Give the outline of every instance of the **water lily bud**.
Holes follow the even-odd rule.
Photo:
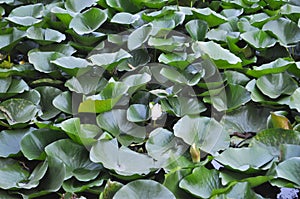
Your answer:
[[[199,163],[200,161],[200,151],[198,147],[197,148],[195,143],[193,143],[190,148],[190,152],[192,159],[193,163]]]

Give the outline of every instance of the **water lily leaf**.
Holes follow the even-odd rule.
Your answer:
[[[259,145],[257,146],[263,147],[269,150],[275,157],[279,157],[280,155],[280,145],[283,144],[291,144],[300,145],[300,134],[298,131],[288,130],[278,128],[276,129],[267,129],[258,133],[251,141],[249,145],[254,146]]]
[[[267,149],[257,146],[253,147],[247,148],[230,148],[226,150],[219,155],[215,156],[215,160],[219,162],[223,165],[232,169],[245,172],[251,172],[249,173],[256,171],[260,169],[265,165],[274,159],[274,156]]]
[[[15,95],[19,93],[23,93],[24,91],[28,91],[29,89],[29,87],[25,81],[21,79],[13,79],[10,77],[6,77],[8,78],[0,78],[0,85],[1,83],[0,90],[0,98],[8,98]]]
[[[0,132],[0,157],[9,157],[10,155],[14,155],[20,152],[20,143],[24,135],[31,131],[28,129],[21,129],[19,130],[4,130]]]
[[[276,168],[276,172],[278,177],[281,178],[285,179],[294,183],[298,186],[300,185],[300,176],[298,170],[298,169],[300,165],[300,158],[298,157],[294,157],[292,158],[287,160],[281,163],[280,162]]]
[[[40,181],[45,175],[48,168],[48,162],[46,161],[38,164],[34,169],[28,178],[28,180],[24,182],[19,182],[18,184],[18,188],[29,189],[31,189],[37,187],[39,185]]]
[[[86,182],[80,182],[73,178],[70,179],[65,181],[64,181],[62,186],[65,191],[71,193],[83,192],[84,191],[90,188],[96,187],[100,187],[103,183],[104,181],[103,179],[99,179],[93,180]]]
[[[240,196],[245,199],[263,199],[263,197],[258,194],[255,193],[251,188],[250,184],[247,182],[238,182],[240,183],[236,183],[227,193],[218,195],[219,196],[215,198],[224,198],[222,197],[229,198],[233,198],[237,196]]]
[[[149,155],[157,161],[157,165],[160,165],[161,167],[165,167],[166,165],[171,163],[171,161],[175,161],[187,150],[189,146],[183,142],[180,138],[175,137],[173,133],[166,129],[161,128],[157,128],[151,132],[149,138],[146,143],[146,148]]]
[[[150,117],[150,108],[143,104],[131,104],[127,110],[127,120],[131,122],[140,122],[147,121]]]
[[[139,143],[140,142],[145,138],[146,134],[146,130],[144,127],[136,125],[137,124],[128,121],[127,118],[127,111],[125,110],[117,109],[109,112],[104,113],[97,116],[97,124],[103,129],[110,133],[117,138],[119,139],[117,140],[123,144],[123,145],[127,146],[133,142]]]
[[[71,21],[69,27],[70,28],[71,28],[77,33],[81,35],[83,34],[87,34],[91,33],[96,30],[106,21],[107,17],[106,13],[100,9],[96,8],[90,8],[90,9],[86,11],[81,14],[77,14]]]
[[[124,83],[129,87],[128,92],[129,94],[133,93],[141,87],[145,85],[149,82],[150,82],[152,77],[148,73],[145,73],[141,74],[136,74],[130,75],[124,78],[122,81]]]
[[[18,95],[18,98],[24,99],[32,102],[33,104],[38,105],[39,105],[40,101],[40,97],[41,97],[39,92],[33,89],[31,90],[30,90]]]
[[[267,48],[271,47],[275,45],[277,41],[266,33],[265,31],[259,30],[255,31],[245,32],[239,36],[251,45],[256,48]]]
[[[180,182],[179,186],[183,189],[196,196],[203,198],[208,198],[212,195],[212,191],[216,189],[221,188],[221,184],[219,178],[218,172],[219,171],[206,169],[204,166],[202,166],[195,168],[192,173],[192,174],[185,176]]]
[[[221,123],[227,131],[231,134],[235,132],[242,132],[240,133],[249,132],[259,132],[267,128],[266,123],[267,123],[267,119],[270,113],[271,109],[259,107],[252,104],[248,104],[246,105],[241,107],[231,112],[227,113],[223,117],[221,121]],[[256,117],[259,115],[261,117]]]
[[[278,39],[281,45],[285,46],[289,46],[290,44],[294,44],[300,41],[300,29],[297,24],[288,19],[284,18],[278,18],[280,19],[270,21],[263,26],[263,31],[269,31],[273,33]],[[289,34],[292,32],[294,34]]]
[[[214,96],[211,97],[213,106],[219,111],[230,110],[232,110],[244,105],[251,100],[251,97],[249,92],[242,86],[234,84],[228,84],[225,89],[226,93],[222,92],[218,95]]]
[[[0,181],[0,188],[3,189],[9,189],[18,187],[18,183],[23,181],[27,180],[27,179],[29,175],[28,171],[23,168],[19,163],[18,161],[9,158],[3,159],[5,158],[0,158],[0,173],[1,179],[6,179]]]
[[[214,154],[220,150],[225,149],[229,147],[229,135],[223,128],[216,120],[205,117],[197,117],[183,116],[174,126],[174,135],[182,139],[187,143],[191,145],[195,143],[197,147],[206,152],[212,154]]]
[[[126,12],[135,13],[140,9],[134,1],[130,0],[131,1],[125,0],[106,0],[107,5],[118,11],[122,12]]]
[[[78,72],[79,69],[87,68],[90,64],[90,62],[89,62],[85,59],[80,58],[72,56],[67,56],[56,59],[55,61],[51,61],[49,62],[55,64],[58,66],[64,71],[71,75],[76,76]]]
[[[129,149],[129,148],[122,146],[119,149],[117,139],[107,140],[102,139],[92,146],[90,153],[90,159],[94,162],[101,163],[105,168],[113,170],[118,174],[124,176],[131,176],[136,174],[139,175],[145,175],[151,172],[156,167],[153,159],[148,156],[144,154],[138,153]]]
[[[1,103],[0,106],[0,110],[10,125],[18,124],[22,123],[26,123],[34,119],[39,110],[38,109],[36,105],[35,105],[30,101],[24,99],[12,98]]]
[[[111,20],[111,23],[124,24],[132,24],[139,20],[140,18],[140,16],[139,15],[135,15],[125,12],[120,12],[122,13],[118,13],[113,16]]]
[[[65,134],[62,132],[49,129],[37,129],[39,130],[35,130],[31,131],[25,135],[22,139],[20,143],[21,150],[25,157],[30,160],[45,160],[46,156],[44,149],[47,145],[57,140],[61,139],[66,138]]]
[[[130,50],[134,50],[142,46],[148,39],[152,30],[152,26],[151,24],[147,24],[143,26],[140,26],[142,27],[136,29],[129,35],[128,40],[128,49]]]
[[[79,1],[73,0],[66,0],[65,3],[65,8],[69,11],[73,12],[78,13],[84,9],[91,6],[97,2],[94,0]]]
[[[25,37],[26,33],[25,31],[19,30],[16,28],[11,28],[13,29],[9,29],[9,31],[4,32],[0,34],[0,48],[12,47],[16,43],[24,37]]]
[[[208,41],[210,42],[196,42],[194,46],[195,49],[199,49],[200,50],[199,52],[206,54],[213,60],[214,60],[218,68],[232,68],[230,67],[236,68],[240,68],[242,60],[238,57],[229,51],[230,50],[225,49],[218,44],[212,41]]]
[[[183,70],[196,59],[195,56],[191,55],[186,54],[188,53],[179,53],[175,52],[177,53],[163,53],[158,57],[159,62],[172,66],[173,66],[181,70]]]
[[[72,97],[70,92],[66,91],[59,94],[53,99],[52,103],[55,108],[61,111],[66,113],[71,114],[73,113],[72,106]]]
[[[44,8],[43,4],[39,3],[35,4],[20,6],[12,10],[9,15],[6,19],[14,23],[25,26],[30,26],[38,23],[42,21],[42,20],[38,18],[41,18],[43,15]]]
[[[107,84],[107,85],[98,95],[94,95],[89,97],[85,100],[79,105],[78,112],[83,112],[102,113],[111,110],[114,106],[128,90],[128,88],[124,83],[120,82],[111,82]]]
[[[220,14],[219,14],[207,7],[207,8],[196,9],[192,9],[193,12],[196,17],[207,22],[210,28],[211,27],[216,26],[226,22],[227,20],[227,18]]]
[[[32,26],[33,27],[28,28],[26,32],[27,33],[26,36],[30,39],[35,40],[42,44],[48,44],[53,42],[57,42],[58,43],[66,39],[66,36],[58,31],[57,31],[53,29],[48,29],[50,28],[44,29],[40,28]]]
[[[281,144],[280,147],[280,152],[281,154],[280,161],[284,161],[294,157],[300,157],[300,145],[290,144]]]
[[[99,92],[104,88],[107,83],[107,81],[103,78],[89,74],[85,74],[79,76],[73,77],[70,79],[66,81],[65,86],[69,88],[70,91],[75,92],[80,94],[81,93],[86,95],[93,94],[97,92]]]
[[[247,74],[257,78],[262,76],[265,75],[270,74],[281,73],[285,71],[294,64],[294,61],[288,59],[280,58],[276,59],[276,60],[266,64],[264,64],[260,66],[253,66],[253,70],[249,70],[248,69]]]
[[[257,79],[256,84],[260,91],[264,94],[273,99],[277,98],[283,94],[290,95],[298,88],[297,84],[293,78],[289,75],[285,73],[280,73],[276,74],[269,74],[261,77]]]
[[[178,97],[174,97],[170,98],[161,100],[161,105],[163,110],[167,112],[171,113],[177,116],[178,117],[182,117],[186,115],[196,115],[206,110],[206,108],[203,103],[199,102],[196,98]]]
[[[80,181],[89,181],[95,179],[102,169],[101,165],[91,162],[89,158],[89,154],[85,147],[77,144],[68,139],[63,139],[52,143],[48,145],[45,149],[46,154],[51,157],[58,159],[64,163],[66,167],[66,174],[65,179],[69,179],[73,176]]]
[[[57,52],[46,52],[34,51],[30,51],[28,54],[29,61],[32,65],[33,63],[34,68],[39,71],[45,73],[50,73],[56,71],[57,69],[55,65],[50,62],[55,60],[57,60],[55,59],[65,56],[61,53]]]
[[[249,80],[250,82],[250,78],[249,78],[244,74],[236,71],[226,70],[224,73],[225,76],[228,83],[233,84],[237,84],[243,86],[245,86],[246,85]]]
[[[120,49],[119,51],[112,53],[106,53],[96,54],[89,57],[89,58],[92,62],[93,65],[97,65],[102,67],[105,69],[112,69],[120,62],[133,56],[123,49]]]
[[[161,69],[160,74],[172,81],[177,83],[186,85],[193,86],[197,84],[200,80],[200,79],[204,77],[205,73],[204,71],[199,72],[195,74],[192,74],[174,69],[168,68],[162,68],[162,71]],[[185,64],[184,65],[185,67]]]
[[[39,117],[44,120],[48,120],[54,117],[60,113],[60,110],[56,108],[53,104],[53,100],[60,94],[61,94],[61,90],[58,89],[54,87],[46,86],[41,86],[34,89],[39,92],[41,96],[40,106],[43,114]]]
[[[61,127],[68,135],[73,141],[78,143],[80,144],[84,144],[85,146],[90,145],[96,141],[95,137],[100,135],[102,132],[102,131],[97,125],[91,124],[81,124],[79,118],[73,118],[66,120],[61,123]]]
[[[165,179],[163,185],[169,189],[174,194],[176,198],[180,198],[191,199],[191,197],[187,192],[182,189],[180,189],[179,184],[180,182],[183,178],[191,173],[191,169],[178,169],[180,170],[175,170],[170,172],[165,175]]]
[[[207,22],[206,22],[202,20],[192,20],[187,23],[186,23],[185,27],[192,38],[193,40],[198,41],[203,41],[205,37],[208,30],[208,26]]]

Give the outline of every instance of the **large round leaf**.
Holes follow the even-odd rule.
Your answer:
[[[277,177],[285,179],[294,183],[298,186],[300,186],[300,179],[299,170],[298,170],[300,166],[300,158],[298,157],[294,157],[292,158],[287,160],[279,164],[276,168]]]
[[[66,36],[58,31],[51,29],[47,28],[47,29],[38,28],[33,26],[29,28],[28,28],[26,32],[27,33],[27,37],[31,39],[35,40],[41,43],[41,44],[45,44],[55,42],[60,42],[66,39]]]
[[[118,174],[124,176],[131,176],[136,174],[139,175],[145,175],[149,173],[156,168],[155,161],[151,158],[145,154],[143,154],[133,151],[128,148],[123,146],[119,148],[118,145],[117,139],[107,140],[102,139],[92,146],[90,154],[90,158],[93,162],[102,163],[105,168],[113,170]]]
[[[192,20],[187,23],[186,23],[185,27],[193,39],[194,40],[199,41],[203,41],[207,32],[208,28],[207,22],[206,22],[202,20]]]
[[[261,30],[254,31],[248,32],[241,34],[241,38],[243,39],[251,45],[255,47],[256,48],[266,48],[274,46],[276,43],[276,39],[275,39],[270,36],[265,32]]]
[[[56,52],[43,52],[32,50],[34,51],[30,51],[28,55],[29,57],[29,62],[33,64],[34,68],[39,71],[45,73],[49,73],[53,72],[57,69],[55,65],[50,62],[52,61],[63,56],[63,54]]]
[[[72,97],[70,92],[66,91],[64,92],[63,92],[58,95],[53,99],[52,103],[55,108],[66,113],[71,114],[73,113],[72,108]]]
[[[66,136],[63,132],[47,129],[40,129],[36,130],[32,130],[29,134],[28,132],[22,139],[20,143],[21,150],[25,157],[30,160],[45,160],[46,156],[44,150],[45,147],[49,144],[57,140],[61,139],[66,138]]]
[[[0,110],[5,117],[9,124],[12,125],[22,123],[26,123],[34,119],[39,110],[38,109],[36,105],[35,105],[30,101],[24,99],[12,98],[1,103],[0,106]]]
[[[37,23],[41,22],[42,20],[40,19],[43,15],[44,6],[42,4],[38,3],[37,4],[27,5],[18,7],[12,10],[9,15],[6,19],[14,23],[25,26],[30,26]]]
[[[146,130],[145,128],[134,123],[128,121],[127,118],[127,111],[125,110],[117,109],[109,112],[104,113],[97,116],[97,123],[100,127],[108,132],[114,136],[124,145],[128,145],[132,143],[133,142],[137,142],[137,143],[141,141],[145,138],[146,134]]]
[[[24,135],[30,131],[30,129],[21,129],[19,130],[5,130],[0,132],[0,157],[8,157],[11,155],[12,155],[16,154],[20,152],[20,143]]]
[[[61,90],[58,89],[53,87],[47,86],[41,86],[43,87],[38,87],[34,89],[36,90],[40,93],[41,97],[40,105],[43,113],[40,117],[40,118],[44,120],[48,120],[54,117],[60,113],[60,110],[59,110],[53,105],[53,101],[57,95],[61,94]]]
[[[202,150],[210,154],[214,154],[220,150],[223,150],[229,147],[229,135],[220,124],[215,120],[210,118],[204,117],[195,117],[185,116],[179,120],[174,126],[174,135],[183,139],[187,143],[191,145],[194,144]]]
[[[175,197],[172,192],[171,192],[165,187],[159,183],[155,181],[151,180],[137,180],[132,182],[131,182],[124,186],[114,195],[113,199],[141,199],[139,198],[148,199],[157,199],[161,198],[168,199],[175,199]]]
[[[148,39],[152,30],[152,25],[148,24],[147,24],[135,30],[129,35],[128,40],[128,49],[130,50],[134,50],[140,47],[145,44],[145,43]]]
[[[72,20],[70,23],[69,28],[72,28],[76,33],[81,34],[87,34],[91,33],[96,30],[106,21],[107,17],[106,13],[100,9],[96,8],[92,8],[86,11],[81,14],[77,14]]]
[[[78,0],[66,0],[65,2],[65,6],[68,11],[74,12],[76,13],[81,11],[86,8],[91,6],[97,2],[94,0],[76,1]]]
[[[81,181],[88,181],[96,178],[102,168],[101,165],[91,162],[89,158],[89,154],[87,150],[82,146],[78,144],[76,144],[70,140],[68,139],[62,139],[64,140],[59,140],[49,145],[45,148],[45,151],[47,155],[53,158],[58,159],[64,163],[66,167],[66,174],[65,179],[69,179],[73,176],[77,179]]]
[[[209,170],[204,167],[205,166],[201,166],[199,167],[194,169],[192,173],[192,174],[185,176],[180,182],[179,186],[185,190],[199,197],[204,198],[209,198],[211,195],[213,190],[220,188],[221,188],[221,184],[219,178],[218,172],[215,170]]]
[[[23,168],[19,163],[18,161],[11,159],[7,158],[7,159],[0,158],[0,178],[6,180],[1,180],[0,183],[0,188],[3,189],[9,189],[13,188],[18,187],[18,183],[23,181],[27,180],[27,179],[29,175],[28,171]]]
[[[262,93],[273,99],[274,99],[282,95],[282,94],[291,95],[297,88],[298,87],[296,82],[291,76],[286,73],[281,73],[277,74],[271,74],[263,76],[257,79],[256,84]]]

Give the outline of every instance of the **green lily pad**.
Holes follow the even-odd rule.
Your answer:
[[[219,14],[207,7],[208,8],[192,9],[192,10],[195,16],[198,18],[207,22],[210,28],[211,27],[216,26],[226,22],[227,20],[227,18],[220,14]]]
[[[115,14],[111,20],[111,23],[124,24],[132,24],[139,20],[140,18],[140,16],[138,15],[134,15],[126,12],[123,12]]]
[[[178,97],[174,97],[170,98],[161,100],[161,105],[163,110],[167,112],[171,113],[177,116],[178,117],[182,117],[186,115],[196,115],[206,110],[206,108],[203,103],[199,102],[196,98]]]
[[[92,95],[94,96],[87,97],[87,99],[80,103],[78,110],[78,112],[102,113],[111,110],[114,106],[128,90],[128,88],[124,83],[120,82],[110,82],[112,83],[108,83],[106,87],[97,95]]]
[[[279,164],[278,165],[276,168],[277,177],[285,179],[294,183],[298,186],[300,186],[300,176],[298,170],[298,169],[300,165],[300,158],[298,157],[294,157],[292,158],[287,160]]]
[[[61,139],[66,138],[65,134],[62,133],[64,132],[48,129],[40,129],[36,130],[32,130],[23,137],[20,143],[21,150],[25,157],[30,160],[45,160],[46,156],[44,150],[47,145],[57,140]]]
[[[29,122],[35,118],[39,110],[38,109],[36,105],[35,105],[30,101],[24,99],[12,98],[1,103],[0,106],[0,110],[5,117],[9,124],[11,125]]]
[[[61,57],[53,61],[51,61],[49,62],[58,66],[64,71],[69,74],[75,76],[77,75],[79,69],[83,69],[88,67],[90,64],[90,62],[89,62],[85,59],[80,58],[71,56],[63,56],[65,57]]]
[[[273,99],[275,99],[284,94],[289,95],[293,94],[293,93],[297,88],[298,87],[296,82],[295,81],[292,77],[285,73],[280,73],[276,74],[269,74],[261,77],[257,79],[256,84],[262,93]]]
[[[40,106],[43,114],[39,117],[44,120],[48,120],[54,117],[60,113],[60,110],[56,108],[53,104],[53,100],[60,94],[61,94],[61,90],[58,89],[54,87],[46,86],[41,86],[43,87],[38,87],[34,89],[39,92],[41,96]]]
[[[61,42],[66,39],[66,36],[58,31],[57,31],[53,29],[48,29],[50,28],[45,29],[39,28],[33,26],[29,28],[28,28],[26,32],[27,33],[26,36],[30,39],[36,40],[37,41],[42,44],[46,44],[54,42],[58,42],[57,43]]]
[[[152,25],[148,24],[143,26],[135,30],[129,35],[128,40],[128,49],[132,51],[142,46],[148,39],[152,30]]]
[[[65,3],[65,8],[69,11],[77,13],[81,12],[82,10],[86,8],[91,6],[97,2],[94,0],[79,1],[73,0],[66,0]]]
[[[58,52],[42,52],[33,50],[28,53],[29,62],[33,64],[34,68],[39,71],[45,73],[50,73],[56,71],[57,69],[55,65],[50,62],[53,61],[57,59],[58,58],[63,57],[63,54]]]
[[[268,163],[274,159],[274,156],[267,149],[257,146],[253,147],[247,148],[229,148],[219,155],[215,157],[215,160],[219,162],[223,165],[232,169],[235,170],[246,172],[256,172],[256,171],[261,169]]]
[[[211,58],[213,60],[214,60],[218,68],[240,68],[242,60],[234,54],[229,51],[230,50],[225,49],[218,44],[212,41],[208,41],[210,42],[196,42],[194,46],[194,51],[198,51],[195,49],[199,49],[199,52],[201,52],[201,54],[205,54]]]
[[[193,40],[198,41],[203,41],[205,38],[206,34],[208,30],[208,26],[207,22],[206,22],[202,20],[190,20],[185,26],[187,30],[193,39]]]
[[[20,130],[4,130],[0,132],[0,157],[4,157],[4,158],[8,157],[12,155],[15,155],[20,152],[20,143],[24,135],[25,136],[31,130],[27,129],[22,129]]]
[[[107,17],[106,13],[100,9],[96,8],[90,8],[90,9],[82,13],[78,14],[72,19],[70,23],[69,28],[71,28],[77,33],[81,35],[83,34],[87,34],[91,33],[96,30],[106,21]]]
[[[29,175],[28,171],[23,168],[19,163],[18,161],[8,158],[7,159],[1,158],[0,159],[0,175],[2,179],[6,179],[0,181],[0,188],[3,189],[9,189],[18,187],[18,183],[19,183],[26,180],[29,176]]]
[[[290,44],[294,44],[300,41],[300,29],[297,24],[288,19],[284,18],[278,18],[280,19],[270,21],[263,26],[263,31],[269,31],[273,33],[278,39],[281,45],[285,46],[289,46]],[[292,33],[292,34],[289,33],[293,32]]]
[[[20,40],[24,37],[25,37],[26,33],[25,31],[19,30],[16,28],[11,28],[0,34],[0,48],[11,48]]]
[[[174,135],[183,139],[187,143],[191,145],[195,143],[197,147],[204,151],[208,153],[213,154],[217,153],[219,150],[223,150],[229,147],[229,135],[223,128],[216,120],[205,117],[199,117],[183,116],[174,126]]]
[[[256,31],[256,30],[254,31],[246,32],[240,35],[242,39],[243,39],[251,45],[255,47],[256,48],[267,48],[271,47],[275,45],[277,41],[266,33],[265,31],[260,30]]]
[[[102,113],[97,116],[97,124],[103,129],[110,133],[118,139],[123,145],[127,146],[133,142],[137,142],[136,143],[140,142],[145,138],[146,134],[146,130],[144,127],[136,125],[137,124],[128,121],[127,118],[127,110],[116,109],[109,112]]]
[[[259,132],[267,128],[266,123],[267,123],[267,119],[270,113],[271,109],[260,107],[258,107],[252,104],[248,104],[246,105],[241,107],[231,112],[227,113],[223,117],[221,121],[222,126],[223,125],[227,132],[231,133],[238,132],[242,133],[249,132]],[[259,115],[261,117],[256,117]]]
[[[175,197],[172,192],[171,192],[165,187],[159,183],[153,180],[137,180],[132,182],[131,182],[124,186],[115,194],[113,198],[116,199],[138,199],[142,198],[147,199],[162,198],[175,199]]]
[[[63,139],[54,142],[48,145],[45,149],[46,155],[53,158],[58,159],[64,163],[66,167],[66,174],[65,179],[69,179],[73,176],[77,179],[81,181],[89,181],[95,179],[102,169],[101,165],[91,162],[89,158],[89,154],[85,147],[75,143],[68,139]]]
[[[71,114],[73,113],[72,104],[72,97],[70,92],[66,91],[59,94],[53,99],[52,104],[55,108],[61,111],[66,113]]]
[[[300,134],[298,131],[288,130],[278,128],[276,129],[267,129],[258,133],[253,139],[250,143],[251,146],[255,146],[257,145],[261,147],[264,147],[270,151],[275,157],[279,157],[280,155],[280,145],[283,144],[291,144],[300,145]]]
[[[7,98],[15,95],[19,93],[23,93],[24,91],[28,91],[29,89],[29,87],[25,81],[21,79],[14,79],[10,77],[6,77],[8,78],[0,78],[0,85],[1,83],[0,90],[0,98]]]
[[[179,184],[180,188],[181,188],[198,197],[204,198],[208,198],[212,195],[212,191],[216,189],[221,188],[221,184],[219,178],[218,172],[219,171],[206,169],[203,165],[199,167],[195,168],[192,173],[192,174],[186,176],[181,180]]]
[[[127,110],[127,120],[131,122],[140,122],[147,121],[150,117],[150,108],[143,104],[131,104]]]
[[[90,159],[94,162],[98,163],[102,163],[105,168],[113,170],[118,174],[124,176],[131,176],[136,174],[139,175],[145,175],[149,173],[156,168],[155,164],[153,159],[148,156],[144,154],[138,153],[129,149],[129,148],[123,146],[119,149],[117,139],[107,140],[102,139],[92,146],[90,153]]]
[[[43,16],[43,12],[44,8],[43,4],[37,3],[38,4],[27,5],[21,6],[16,8],[11,11],[9,15],[6,19],[14,23],[25,26],[30,26],[41,22],[43,20],[39,19]]]
[[[88,189],[95,187],[101,187],[99,186],[103,185],[104,180],[102,179],[100,179],[92,180],[88,182],[81,182],[73,178],[70,179],[65,181],[64,182],[62,186],[65,191],[71,193],[83,192]]]

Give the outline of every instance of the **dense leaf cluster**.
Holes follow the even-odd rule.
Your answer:
[[[261,191],[260,187],[282,188],[300,188],[300,133],[299,126],[300,116],[300,3],[296,0],[222,0],[218,1],[132,0],[0,0],[0,198],[100,198],[104,199],[145,198],[251,198],[276,197],[272,191]]]

